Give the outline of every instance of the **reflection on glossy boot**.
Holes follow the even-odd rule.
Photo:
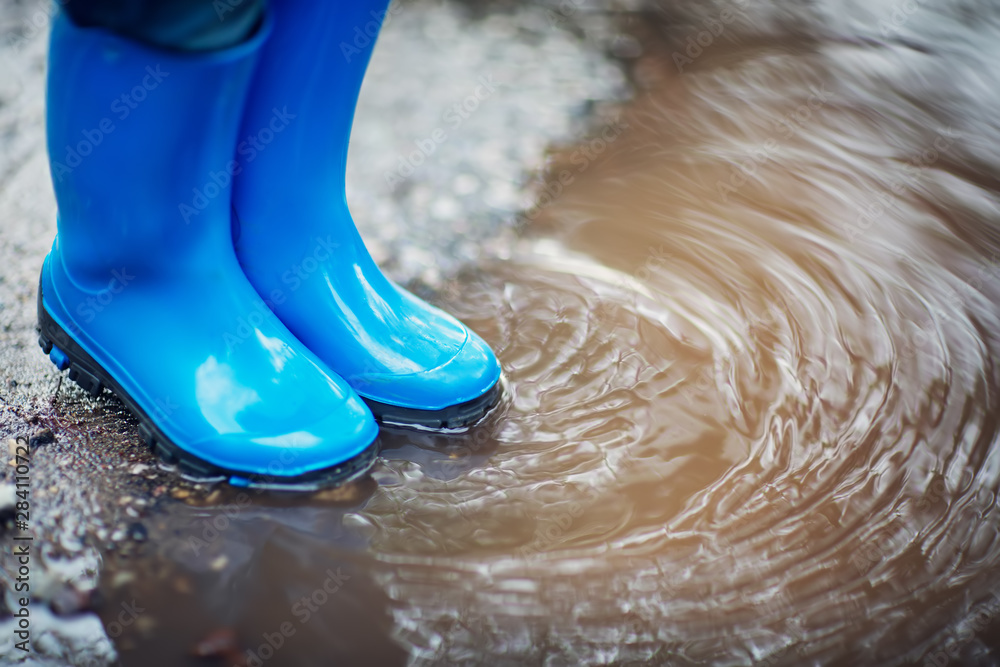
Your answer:
[[[249,41],[231,49],[194,56],[150,49],[95,28],[79,28],[60,15],[53,26],[48,81],[48,137],[59,216],[57,238],[42,270],[39,298],[39,342],[55,364],[92,395],[110,388],[140,421],[140,432],[161,456],[191,473],[226,477],[234,484],[315,486],[359,475],[373,464],[377,427],[367,407],[342,379],[334,375],[269,312],[240,269],[231,245],[228,183],[211,180],[234,153],[240,113],[257,54],[268,33],[267,24]],[[143,101],[126,119],[107,117],[109,105],[125,91],[152,81],[153,71],[162,79],[155,87],[146,86]],[[196,196],[194,217],[184,208]]]
[[[487,344],[466,326],[389,281],[372,260],[352,220],[344,192],[347,150],[356,101],[377,33],[390,14],[385,0],[369,0],[349,4],[296,0],[275,5],[275,28],[252,84],[240,136],[253,138],[265,133],[274,137],[234,178],[236,249],[241,265],[260,295],[273,304],[275,313],[289,329],[360,394],[381,422],[436,428],[464,426],[481,418],[499,399],[500,364]],[[270,133],[278,112],[289,122]]]

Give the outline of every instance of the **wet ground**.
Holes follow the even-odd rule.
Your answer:
[[[36,537],[48,578],[39,599],[61,614],[50,626],[50,664],[221,665],[433,664],[546,665],[1000,665],[1000,548],[997,531],[1000,304],[999,4],[982,2],[640,2],[601,7],[571,0],[549,7],[412,5],[388,25],[368,82],[352,157],[352,203],[371,245],[392,273],[464,319],[496,347],[506,373],[507,400],[487,421],[461,434],[382,433],[383,454],[369,480],[307,497],[284,497],[187,482],[156,466],[113,399],[90,400],[63,384],[33,345],[34,274],[54,230],[41,138],[41,37],[17,53],[25,84],[3,88],[2,355],[0,435],[30,437]],[[394,172],[478,77],[493,74],[503,85],[412,173]]]

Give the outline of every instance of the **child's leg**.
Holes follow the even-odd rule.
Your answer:
[[[144,44],[182,51],[207,51],[227,48],[243,41],[252,33],[261,21],[265,6],[264,0],[244,0],[232,3],[209,0],[64,0],[63,10],[79,27],[101,27]]]

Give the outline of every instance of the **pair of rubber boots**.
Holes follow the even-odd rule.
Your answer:
[[[375,459],[378,421],[429,428],[461,427],[479,419],[498,401],[500,366],[488,346],[464,325],[390,282],[372,261],[352,221],[344,195],[347,151],[355,105],[377,32],[386,15],[387,1],[281,0],[249,41],[227,50],[205,53],[172,52],[143,46],[100,29],[81,28],[59,15],[52,28],[47,95],[48,147],[59,213],[57,238],[42,268],[39,302],[40,344],[56,365],[93,395],[110,388],[140,421],[140,434],[162,457],[197,475],[224,476],[234,485],[310,487],[350,478],[366,471]]]

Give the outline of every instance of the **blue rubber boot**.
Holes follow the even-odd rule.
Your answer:
[[[318,0],[283,0],[274,4],[275,29],[252,83],[240,137],[248,162],[234,180],[235,244],[242,267],[260,294],[276,303],[275,312],[288,328],[360,394],[380,422],[436,428],[460,427],[478,420],[499,400],[500,365],[487,344],[464,325],[389,281],[374,263],[355,227],[345,197],[346,162],[355,106],[377,34],[387,15],[387,0],[355,0],[349,3]]]
[[[47,95],[47,130],[51,168],[59,212],[58,235],[42,269],[39,303],[40,344],[55,364],[94,396],[108,387],[139,420],[142,437],[164,458],[199,476],[226,476],[232,484],[304,488],[317,487],[362,474],[374,461],[378,425],[360,398],[282,325],[244,276],[232,247],[230,180],[241,165],[235,161],[239,123],[251,74],[271,26],[268,22],[249,41],[227,50],[194,55],[151,49],[96,28],[80,28],[60,14],[52,28]]]

